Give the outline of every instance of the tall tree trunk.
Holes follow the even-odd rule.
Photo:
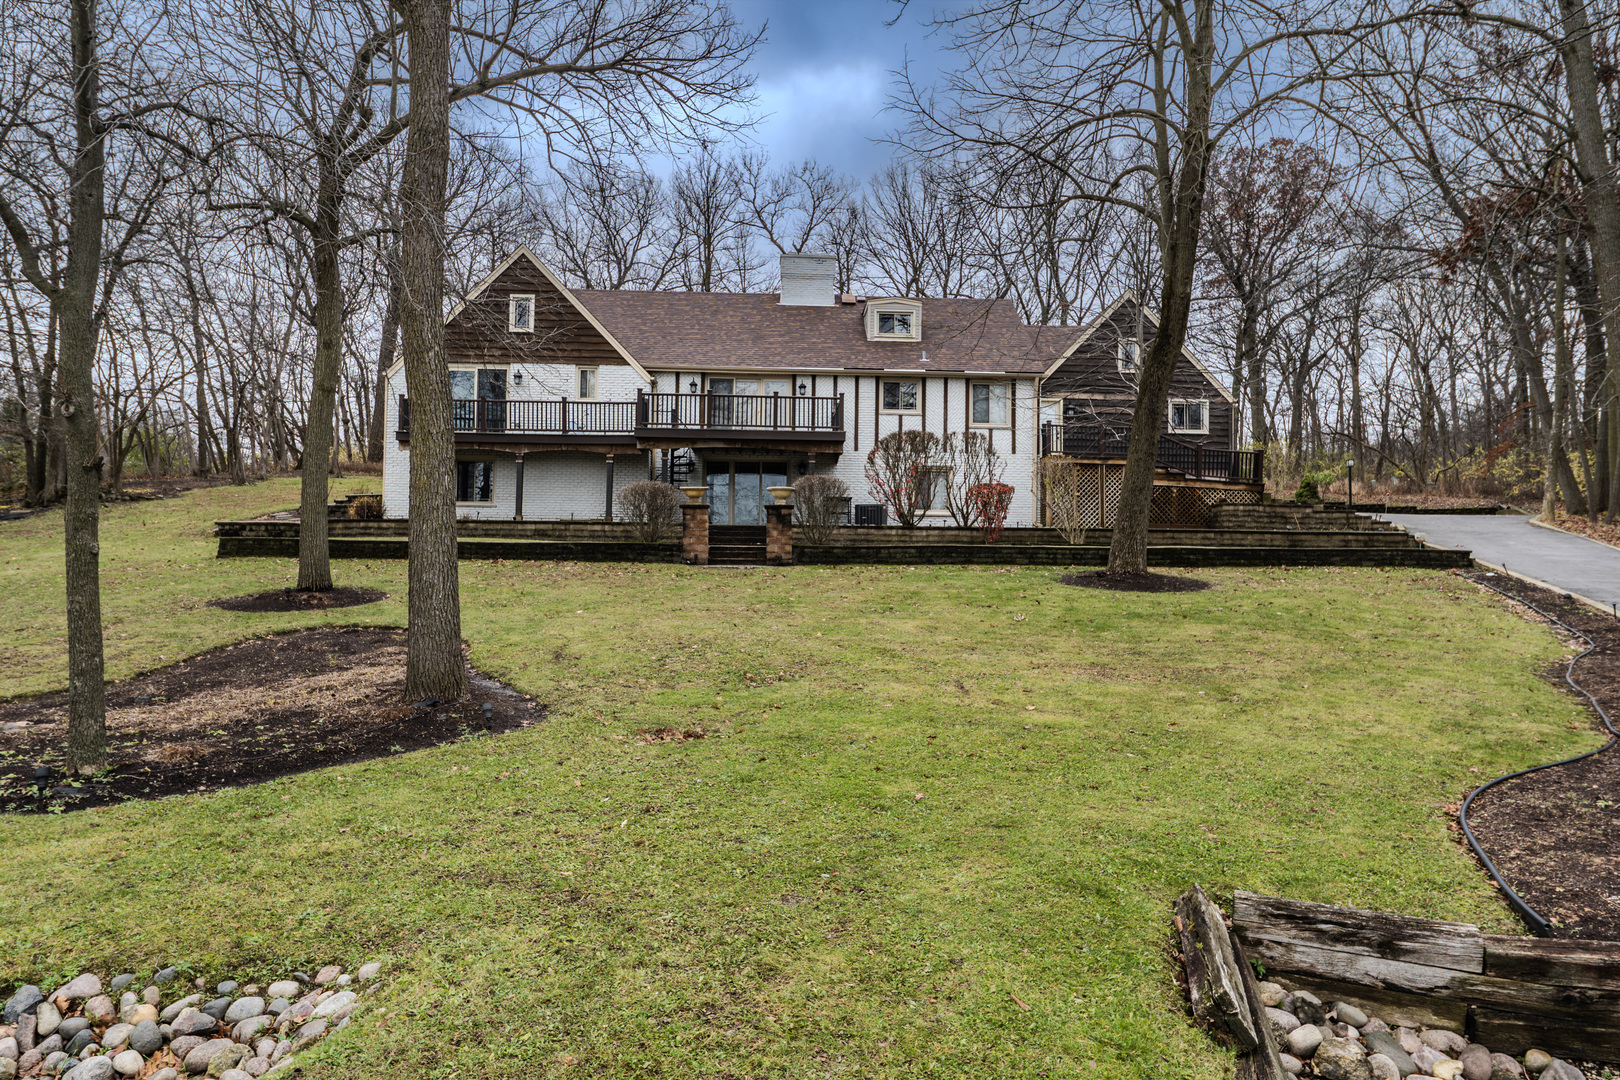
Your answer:
[[[316,220],[317,229],[312,233],[314,304],[316,343],[311,397],[306,418],[302,451],[298,585],[299,589],[321,591],[332,589],[328,537],[327,504],[329,495],[328,470],[333,444],[333,429],[337,389],[342,357],[343,292],[338,241],[341,182],[330,165],[324,163]]]
[[[73,94],[77,144],[70,174],[69,250],[62,285],[56,297],[60,329],[61,412],[67,450],[65,529],[66,591],[68,633],[69,705],[66,766],[71,774],[103,769],[107,761],[102,620],[99,590],[99,506],[102,459],[99,453],[93,377],[98,331],[95,308],[100,273],[105,187],[105,141],[99,126],[99,70],[95,0],[73,0],[70,6],[74,80]]]
[[[1159,326],[1141,371],[1107,568],[1109,573],[1144,573],[1147,567],[1146,550],[1161,418],[1165,415],[1175,369],[1185,341],[1190,312],[1198,242],[1210,156],[1211,64],[1214,51],[1214,0],[1196,0],[1194,36],[1185,56],[1186,119],[1180,135],[1181,158],[1175,176],[1161,175],[1160,184],[1175,186],[1161,201],[1161,223],[1163,279]],[[1169,139],[1167,129],[1161,129],[1161,138]]]
[[[1556,484],[1554,478],[1557,455],[1562,452],[1563,423],[1567,406],[1567,370],[1569,363],[1565,323],[1565,308],[1567,281],[1566,239],[1565,231],[1560,221],[1558,234],[1552,310],[1554,345],[1554,378],[1552,416],[1548,428],[1541,518],[1550,524],[1556,517]],[[1566,507],[1571,514],[1576,510],[1566,502]]]
[[[408,624],[406,698],[455,700],[467,693],[461,638],[455,509],[455,451],[449,371],[445,353],[443,319],[446,193],[449,156],[449,0],[393,0],[405,21],[409,45],[412,104],[401,190],[402,223],[400,273],[404,364],[411,407]]]

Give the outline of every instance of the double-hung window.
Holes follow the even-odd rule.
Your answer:
[[[578,367],[577,383],[578,397],[581,400],[596,400],[598,396],[598,369],[594,367]]]
[[[1204,401],[1182,400],[1172,400],[1169,405],[1169,430],[1173,433],[1207,434],[1209,430],[1208,402]]]
[[[887,413],[919,413],[919,383],[915,380],[884,380],[881,389],[881,411]]]
[[[970,384],[970,422],[972,426],[1004,427],[1009,425],[1010,409],[1010,398],[1009,383],[974,382]]]

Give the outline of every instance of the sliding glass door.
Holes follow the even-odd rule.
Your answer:
[[[764,524],[764,507],[775,502],[767,490],[773,486],[787,486],[787,465],[783,462],[733,461],[709,461],[706,467],[706,478],[710,489],[709,494],[711,522],[717,525],[759,526]]]

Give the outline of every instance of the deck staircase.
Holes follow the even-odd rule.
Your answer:
[[[765,526],[721,526],[711,525],[709,532],[709,564],[738,566],[745,565],[765,565],[767,552],[766,531]]]

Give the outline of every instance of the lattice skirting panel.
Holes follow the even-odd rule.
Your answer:
[[[1117,513],[1124,468],[1123,464],[1050,460],[1043,462],[1046,524],[1066,533],[1087,529],[1111,527]],[[1150,524],[1155,527],[1209,527],[1214,506],[1221,504],[1257,504],[1262,500],[1260,491],[1158,483],[1153,490]]]

